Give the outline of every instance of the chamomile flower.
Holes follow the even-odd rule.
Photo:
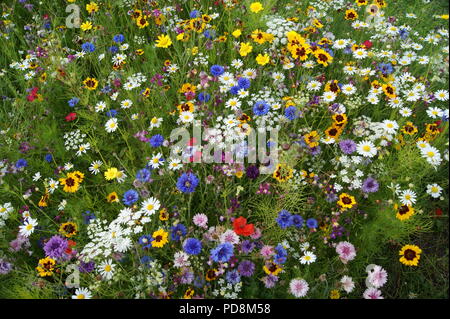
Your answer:
[[[427,194],[434,198],[439,198],[443,189],[438,184],[434,183],[434,184],[427,185]]]
[[[434,94],[437,100],[442,101],[448,101],[449,99],[449,92],[445,90],[439,90],[434,93]]]
[[[150,120],[150,124],[149,129],[158,128],[161,126],[163,119],[161,118],[154,117]]]
[[[162,155],[161,153],[157,153],[156,155],[153,155],[148,164],[149,165],[154,169],[158,168],[163,164],[163,160]]]
[[[350,84],[346,84],[342,86],[341,90],[343,94],[348,95],[354,95],[352,94],[356,93],[356,87],[354,85]]]
[[[124,99],[121,103],[121,108],[126,109],[130,108],[133,104],[133,102],[131,100],[127,99],[125,101]]]
[[[154,214],[160,207],[160,201],[153,197],[151,197],[147,199],[141,204],[141,209],[145,214],[150,216]]]
[[[310,264],[316,261],[316,255],[313,253],[309,251],[308,251],[304,253],[304,254],[300,259],[300,263],[303,264]]]
[[[88,169],[92,174],[96,175],[100,172],[100,168],[103,164],[103,162],[99,160],[95,161],[93,161]]]
[[[99,272],[103,279],[108,280],[112,279],[114,274],[114,271],[116,266],[113,262],[112,259],[107,259],[109,260],[104,261],[97,266],[97,268]]]
[[[110,118],[105,124],[105,130],[109,133],[116,131],[118,127],[118,122],[117,118]]]
[[[312,81],[308,83],[306,87],[308,89],[306,90],[313,91],[319,91],[322,85],[319,81]]]
[[[73,294],[72,299],[91,299],[92,295],[92,293],[86,288],[77,288],[75,291],[74,296]]]
[[[180,169],[181,168],[182,168],[181,160],[177,159],[172,159],[170,160],[169,160],[168,164],[168,168],[171,170],[175,171]]]
[[[375,146],[372,142],[368,141],[363,141],[357,144],[357,149],[356,149],[359,155],[366,157],[373,157],[377,154],[377,150]]]
[[[38,225],[37,220],[36,220],[32,218],[27,218],[24,223],[23,225],[19,226],[19,234],[25,237],[29,237],[34,231],[37,225]]]
[[[400,193],[400,201],[403,205],[412,206],[416,201],[416,193],[413,191],[409,189],[407,190],[405,190]]]

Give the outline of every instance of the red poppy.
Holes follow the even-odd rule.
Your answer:
[[[75,120],[77,118],[77,114],[73,112],[69,113],[65,118],[65,120],[68,122]]]
[[[241,217],[235,219],[233,223],[234,231],[236,234],[244,236],[249,236],[253,234],[254,232],[254,225],[252,224],[247,224],[247,219],[241,216]]]
[[[366,49],[370,49],[373,45],[373,43],[371,41],[367,40],[363,42],[363,46],[364,45]]]
[[[35,100],[38,96],[37,93],[39,88],[36,87],[35,86],[27,97],[27,100],[31,102]]]
[[[443,212],[442,209],[438,208],[436,208],[435,213],[437,216],[442,216]]]

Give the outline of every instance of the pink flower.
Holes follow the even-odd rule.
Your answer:
[[[291,294],[298,298],[306,296],[307,293],[309,289],[309,286],[307,282],[303,279],[294,279],[290,282],[289,289]]]
[[[260,252],[263,257],[263,258],[267,259],[271,258],[274,254],[274,248],[272,246],[266,245],[261,248]]]
[[[204,214],[197,214],[193,216],[193,223],[197,226],[202,228],[206,228],[207,226],[208,221],[208,217]]]
[[[381,288],[387,281],[388,274],[387,273],[381,266],[375,265],[373,269],[368,275],[368,280],[371,285],[376,288]]]
[[[345,264],[349,261],[353,260],[356,256],[356,252],[355,247],[351,243],[344,241],[339,243],[338,243],[336,247],[336,251],[339,255],[339,257],[344,264]]]
[[[369,288],[364,291],[363,296],[365,299],[384,299],[381,294],[381,291],[377,289],[372,287],[373,288]]]

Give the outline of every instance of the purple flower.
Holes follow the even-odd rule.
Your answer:
[[[255,264],[252,262],[248,260],[245,260],[241,262],[238,267],[238,271],[241,276],[249,277],[253,275],[255,268]]]
[[[95,268],[95,263],[92,261],[86,262],[80,261],[80,263],[78,267],[80,272],[83,273],[88,273],[92,272]]]
[[[8,274],[12,269],[12,264],[8,262],[4,259],[0,259],[0,274]]]
[[[260,174],[259,169],[256,165],[251,165],[246,168],[246,176],[250,179],[256,179],[259,175]]]
[[[54,235],[54,236],[50,238],[44,246],[44,250],[47,256],[58,260],[63,258],[65,254],[66,249],[68,248],[68,244],[67,240],[58,235]]]
[[[379,185],[377,181],[373,178],[369,177],[363,183],[362,188],[363,192],[368,193],[370,193],[377,192],[379,188]]]
[[[241,250],[242,248],[243,253],[247,254],[251,252],[255,247],[255,246],[256,245],[249,240],[244,240],[241,245]]]
[[[356,151],[357,146],[355,142],[353,140],[347,139],[346,140],[342,140],[339,144],[341,151],[346,154],[351,154]]]
[[[274,287],[277,281],[278,281],[278,277],[273,275],[269,275],[267,276],[266,276],[261,279],[263,282],[266,288],[270,288]]]

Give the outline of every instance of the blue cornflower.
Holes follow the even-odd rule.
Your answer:
[[[116,54],[119,50],[119,48],[117,46],[113,45],[114,46],[109,47],[109,51],[114,54],[115,52]]]
[[[190,16],[191,19],[197,18],[201,16],[201,12],[198,10],[194,10],[192,11],[191,11],[189,16]]]
[[[74,97],[68,101],[68,105],[71,107],[72,107],[76,106],[79,102],[80,100],[78,98]]]
[[[151,171],[146,168],[142,168],[144,169],[139,170],[136,175],[136,179],[137,179],[141,182],[148,182],[150,180],[151,176]]]
[[[250,253],[256,246],[254,243],[249,240],[244,240],[241,245],[242,252],[246,254]]]
[[[153,260],[154,259],[149,256],[145,255],[144,256],[140,258],[140,260],[141,264],[146,265],[144,266],[150,267],[150,264]]]
[[[84,223],[86,224],[90,224],[90,221],[96,219],[96,218],[95,214],[90,212],[91,211],[86,211],[82,213]]]
[[[226,242],[219,245],[215,248],[210,251],[211,255],[211,258],[216,262],[228,262],[233,255],[234,253],[234,249],[233,245],[227,242]]]
[[[95,50],[95,46],[94,44],[89,42],[86,42],[82,44],[82,47],[81,45],[83,51],[88,52],[94,52]]]
[[[185,242],[184,241],[183,249],[185,253],[192,255],[199,255],[202,249],[202,245],[201,241],[195,238],[187,238]]]
[[[284,209],[278,213],[278,217],[276,220],[280,228],[284,229],[289,227],[292,226],[293,222],[291,213],[288,211]]]
[[[242,89],[246,90],[250,88],[251,82],[248,78],[242,77],[238,79],[238,86],[241,90]]]
[[[162,135],[158,134],[155,135],[151,137],[149,142],[152,147],[158,147],[162,145],[164,141],[164,137]]]
[[[303,225],[304,220],[303,219],[300,215],[293,215],[292,217],[292,221],[293,225],[297,228],[301,228]]]
[[[46,154],[44,158],[46,162],[47,161],[49,163],[51,162],[53,158],[52,155],[53,154],[48,153],[50,154]]]
[[[117,114],[118,113],[117,110],[113,109],[110,110],[105,113],[107,117],[115,117]]]
[[[195,191],[195,189],[198,185],[199,181],[196,175],[192,173],[184,173],[178,178],[176,186],[179,190],[184,193],[191,193]]]
[[[181,237],[185,236],[187,232],[187,230],[185,226],[182,224],[180,223],[175,226],[172,226],[171,228],[171,232],[170,237],[171,235],[171,240],[175,241],[179,241]]]
[[[151,243],[153,240],[153,238],[149,235],[143,235],[138,239],[140,246],[141,244],[143,248],[150,248],[152,246]]]
[[[274,262],[278,264],[283,264],[285,263],[287,259],[287,254],[288,256],[286,249],[280,244],[278,244],[275,248],[276,256],[275,254]]]
[[[268,113],[270,109],[270,106],[267,102],[263,101],[259,101],[257,102],[256,102],[253,108],[253,111],[255,115],[259,115],[260,116],[264,115]]]
[[[212,39],[216,36],[216,32],[213,30],[207,30],[202,34],[208,39]]]
[[[209,101],[211,97],[211,95],[207,93],[201,92],[200,94],[199,92],[198,99],[199,101],[205,103]]]
[[[293,120],[297,117],[296,112],[297,114],[297,108],[295,106],[291,106],[285,109],[285,117],[292,121]]]
[[[394,70],[392,64],[390,63],[379,63],[377,66],[377,70],[379,70],[384,75],[388,75],[392,73],[393,73]]]
[[[28,166],[28,162],[24,159],[20,159],[16,161],[15,166],[17,168],[21,168],[26,167]]]
[[[306,224],[310,229],[316,228],[318,227],[318,223],[316,219],[312,218],[308,218],[310,219],[307,219]]]
[[[224,72],[224,67],[219,65],[213,65],[210,69],[211,74],[215,76],[219,76],[223,74]]]
[[[123,42],[125,39],[124,35],[120,34],[118,34],[114,36],[113,39],[114,42],[119,43]]]
[[[400,29],[399,31],[399,35],[403,41],[404,40],[407,38],[408,38],[409,34],[409,31],[405,29]]]
[[[226,275],[226,280],[231,284],[236,284],[240,282],[241,280],[241,278],[239,272],[236,270],[230,270],[232,271],[228,271]]]
[[[238,86],[232,86],[230,89],[230,93],[233,95],[237,95],[239,91],[241,88]]]
[[[45,24],[43,25],[46,30],[47,28],[47,30],[51,28],[51,22],[45,22],[47,23],[43,23]]]
[[[139,198],[139,195],[137,191],[133,189],[131,189],[124,193],[122,200],[125,205],[130,206],[136,202]]]

